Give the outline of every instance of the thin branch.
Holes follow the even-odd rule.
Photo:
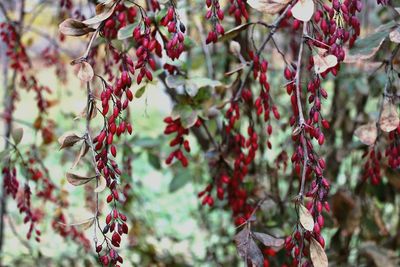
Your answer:
[[[286,7],[284,11],[278,17],[270,28],[271,29],[269,33],[265,38],[256,54],[259,56],[269,41],[270,41],[277,30],[281,21],[285,18],[287,13],[290,9],[292,5],[290,2]],[[254,66],[254,62],[251,62],[250,66],[245,75],[245,77],[241,82],[240,86],[238,90],[232,99],[236,102],[238,101],[250,76],[251,73]]]

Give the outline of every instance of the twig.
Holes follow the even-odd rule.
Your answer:
[[[290,9],[292,5],[293,4],[289,3],[284,10],[275,21],[270,28],[271,29],[269,33],[265,38],[256,54],[259,56],[269,41],[270,41],[277,30],[281,21],[285,18],[287,13]],[[245,77],[241,82],[240,86],[238,90],[232,99],[236,103],[239,99],[250,75],[254,66],[254,62],[251,62],[250,66],[245,75]]]

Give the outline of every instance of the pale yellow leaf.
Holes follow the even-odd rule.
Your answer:
[[[389,132],[395,130],[398,126],[400,122],[399,114],[398,113],[397,109],[394,105],[389,102],[385,102],[383,106],[383,108],[379,122],[379,125],[382,131]]]
[[[23,132],[24,134],[23,128],[19,127],[18,128],[14,128],[11,133],[11,135],[14,141],[14,144],[17,145],[20,143],[23,137]]]
[[[78,73],[78,78],[84,82],[88,82],[92,80],[94,75],[94,73],[93,69],[89,63],[83,61],[83,62],[79,63],[81,64],[80,69]]]
[[[396,43],[400,43],[400,27],[397,27],[397,28],[390,32],[389,37],[392,42]]]
[[[301,204],[299,206],[299,217],[301,225],[307,230],[310,231],[312,231],[314,227],[314,221],[312,215],[308,209]]]
[[[334,55],[332,55],[322,56],[318,54],[313,56],[314,63],[314,67],[315,71],[317,74],[325,72],[328,69],[337,65],[338,61],[336,56]]]
[[[310,256],[314,267],[328,267],[328,259],[326,254],[324,250],[318,241],[317,241],[312,237],[311,236],[310,243]]]
[[[79,230],[83,231],[88,229],[94,224],[95,220],[94,216],[93,218],[91,218],[81,222],[71,224],[67,224],[60,222],[58,222],[59,224],[64,226],[67,227],[74,227],[79,228]]]
[[[96,29],[100,26],[101,22],[102,22],[110,17],[113,13],[116,6],[115,1],[107,1],[106,3],[102,3],[97,6],[96,5],[96,9],[97,15],[84,21],[83,22],[83,23]]]
[[[373,122],[366,124],[359,127],[354,131],[355,136],[359,138],[361,142],[367,145],[371,145],[375,143],[377,136],[377,130],[376,123],[374,122]]]
[[[100,175],[98,178],[98,185],[96,189],[95,188],[94,192],[99,193],[105,190],[105,189],[107,185],[106,179],[102,176]]]
[[[309,21],[312,17],[314,13],[314,4],[313,0],[299,0],[293,7],[291,10],[293,17],[297,19],[298,20],[305,22]]]

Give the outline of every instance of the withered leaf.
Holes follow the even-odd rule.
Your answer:
[[[299,0],[293,7],[291,10],[293,17],[301,21],[305,22],[309,21],[312,17],[314,13],[314,1],[312,0]]]
[[[60,145],[60,149],[67,148],[67,147],[71,147],[78,142],[82,140],[82,137],[80,137],[74,133],[68,132],[64,134],[58,139],[58,141]]]
[[[314,65],[315,73],[319,74],[324,72],[330,68],[336,66],[338,62],[337,57],[334,55],[332,55],[322,56],[318,54],[313,56]]]
[[[400,43],[400,27],[395,28],[393,31],[390,32],[389,37],[391,41],[396,43]]]
[[[75,227],[82,231],[89,229],[94,223],[95,222],[95,218],[93,217],[84,221],[76,223],[70,224],[65,224],[61,222],[57,222],[60,224],[66,227]]]
[[[59,26],[59,30],[62,34],[70,36],[80,36],[85,35],[96,30],[90,27],[89,27],[84,23],[80,21],[69,18],[62,22]]]
[[[86,142],[82,142],[84,143],[82,144],[79,152],[77,155],[71,168],[75,168],[83,156],[85,156],[89,149],[89,147]]]
[[[359,138],[361,142],[367,145],[371,145],[375,143],[377,136],[377,130],[376,123],[374,122],[373,122],[366,124],[359,127],[354,131],[355,136]]]
[[[248,0],[247,3],[253,8],[259,11],[264,12],[268,14],[276,14],[280,12],[290,1],[291,0]]]
[[[85,184],[89,182],[96,177],[90,177],[82,176],[68,172],[67,174],[66,172],[66,178],[69,183],[75,186],[77,186]]]
[[[80,69],[78,73],[78,78],[84,82],[88,82],[92,80],[94,76],[94,72],[92,66],[88,63],[84,61],[80,63]]]
[[[99,193],[105,190],[105,189],[107,185],[106,179],[101,175],[97,178],[99,182],[97,187],[94,191],[94,192]]]
[[[299,217],[301,225],[307,230],[310,231],[312,231],[314,227],[314,221],[312,216],[310,212],[306,207],[301,204],[299,206]]]
[[[23,128],[19,127],[18,128],[14,128],[11,133],[11,135],[14,141],[14,144],[17,145],[20,143],[23,137],[23,132],[24,134]]]
[[[278,238],[276,238],[270,235],[263,233],[257,232],[253,232],[253,236],[262,243],[266,246],[273,247],[280,247],[284,245],[284,239]]]
[[[311,237],[310,242],[310,256],[314,267],[328,267],[328,259],[326,254],[324,250],[318,241]]]
[[[379,122],[379,125],[382,130],[386,132],[390,132],[396,129],[398,126],[400,122],[399,113],[398,115],[397,109],[393,104],[389,102],[384,102],[383,107]]]
[[[254,23],[245,23],[231,29],[225,32],[225,34],[220,37],[219,40],[220,41],[225,41],[230,40],[234,38],[242,31],[246,29],[251,25]]]
[[[262,267],[263,265],[263,256],[261,251],[253,239],[251,235],[251,233],[250,229],[246,225],[234,238],[239,255],[247,262],[247,261],[251,261],[253,265],[253,266]]]
[[[98,4],[96,7],[96,16],[95,16],[84,21],[83,22],[83,23],[96,29],[100,26],[100,23],[109,18],[113,13],[116,6],[115,1],[106,1],[106,2]]]

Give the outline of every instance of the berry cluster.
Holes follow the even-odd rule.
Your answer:
[[[224,18],[224,14],[219,2],[219,0],[206,0],[206,5],[209,9],[206,14],[206,19],[211,21],[212,25],[212,29],[208,34],[206,41],[207,44],[212,43],[210,42],[216,43],[218,39],[218,35],[223,35],[225,31],[222,25],[221,26],[221,22]]]
[[[167,11],[167,13],[161,20],[160,24],[168,29],[168,32],[172,35],[169,39],[165,47],[166,52],[169,57],[173,60],[178,59],[184,50],[184,34],[186,30],[185,26],[178,18],[174,6],[170,6]]]
[[[189,129],[185,128],[182,124],[180,118],[174,120],[172,117],[168,117],[163,120],[167,125],[163,133],[167,135],[177,133],[176,137],[170,142],[170,147],[178,146],[177,149],[170,153],[166,160],[166,164],[171,164],[174,158],[180,161],[183,167],[187,167],[188,163],[188,159],[184,154],[182,150],[182,145],[184,149],[188,154],[191,151],[189,141],[184,138],[184,136],[189,134]],[[200,119],[195,122],[194,127],[200,127],[202,123]]]
[[[230,4],[228,11],[229,14],[234,16],[235,20],[237,24],[241,24],[242,20],[242,16],[246,22],[247,21],[249,17],[246,7],[246,0],[229,0]]]

